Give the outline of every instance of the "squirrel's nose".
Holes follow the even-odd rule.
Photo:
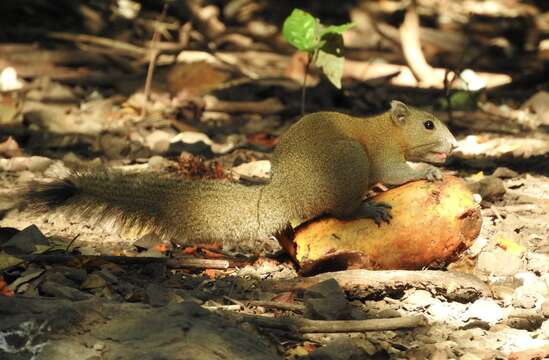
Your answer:
[[[458,146],[458,145],[457,141],[453,140],[455,141],[451,144],[451,150],[454,151]]]
[[[455,150],[458,146],[458,143],[454,136],[453,135],[450,143],[451,147],[451,151]]]

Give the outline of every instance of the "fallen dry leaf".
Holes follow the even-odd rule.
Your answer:
[[[203,271],[203,275],[204,275],[211,279],[215,279],[218,275],[218,271],[214,269],[207,269]]]
[[[209,250],[206,248],[202,248],[201,250],[205,257],[211,259],[216,259],[223,258],[224,256],[223,254],[219,253]]]
[[[190,247],[186,247],[181,250],[182,253],[187,255],[191,255],[196,254],[197,248],[197,246],[188,246]]]
[[[0,156],[7,158],[18,157],[16,156],[21,156],[24,154],[23,153],[20,148],[18,143],[10,136],[5,141],[0,143]]]
[[[205,94],[217,87],[226,80],[228,79],[229,75],[216,69],[211,65],[204,61],[197,61],[199,62],[187,63],[178,63],[171,69],[167,76],[167,81],[168,89],[172,95],[176,96],[177,95],[181,96],[182,93],[187,93],[193,95],[200,96]]]
[[[2,276],[0,276],[0,296],[14,296],[14,292],[9,288],[8,287],[6,282]]]
[[[525,247],[517,243],[512,240],[498,236],[496,238],[497,242],[497,246],[503,249],[512,253],[522,253],[526,251]]]

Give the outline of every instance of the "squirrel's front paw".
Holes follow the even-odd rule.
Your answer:
[[[427,180],[432,182],[443,179],[443,175],[441,170],[438,168],[433,166],[429,166],[425,171],[424,178]]]
[[[386,203],[380,202],[367,201],[362,203],[356,214],[357,217],[364,218],[368,218],[373,219],[376,224],[380,226],[383,221],[389,223],[392,218],[390,211],[392,206]]]

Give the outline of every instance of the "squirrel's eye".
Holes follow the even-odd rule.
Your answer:
[[[424,127],[429,130],[435,129],[434,128],[434,123],[431,121],[429,120],[424,122]]]

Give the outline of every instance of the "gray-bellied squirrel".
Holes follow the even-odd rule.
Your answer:
[[[323,214],[344,218],[355,215],[374,218],[377,222],[390,219],[390,210],[381,205],[362,201],[370,186],[378,182],[390,185],[398,185],[417,179],[437,180],[441,178],[441,170],[428,164],[420,170],[414,170],[406,161],[442,164],[456,145],[456,140],[444,124],[431,114],[408,106],[398,101],[392,101],[390,110],[379,115],[368,117],[355,117],[335,112],[318,112],[304,116],[283,134],[273,154],[271,180],[268,184],[248,186],[211,180],[185,180],[153,174],[127,174],[110,170],[86,170],[46,184],[37,184],[27,193],[27,198],[35,209],[65,208],[86,216],[101,218],[112,217],[123,226],[133,226],[167,236],[177,243],[189,243],[221,241],[228,245],[247,244],[274,234],[283,229],[293,220],[308,220]]]

